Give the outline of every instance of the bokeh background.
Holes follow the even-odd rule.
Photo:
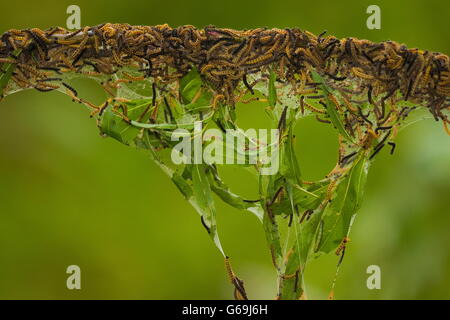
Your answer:
[[[111,139],[102,139],[87,111],[60,94],[26,91],[8,97],[0,103],[0,299],[232,299],[232,288],[225,275],[222,259],[201,225],[198,216],[168,179],[144,152],[126,147]],[[337,299],[450,299],[450,139],[440,125],[429,118],[408,127],[399,134],[397,152],[391,157],[385,149],[377,158],[369,176],[366,198],[353,227],[350,244],[334,292]],[[191,24],[200,27],[210,24],[229,28],[280,27],[299,27],[318,34],[324,30],[339,37],[353,36],[378,41],[392,39],[408,45],[450,54],[450,34],[448,26],[449,2],[432,0],[378,1],[225,0],[183,1],[115,1],[107,0],[85,1],[2,1],[0,8],[0,33],[12,28],[65,26],[67,5],[74,4],[81,6],[82,26],[110,22],[153,25],[167,23],[173,26]],[[239,212],[219,203],[219,227],[224,247],[233,259],[235,269],[245,281],[250,298],[273,298],[275,294],[275,276],[261,226],[253,215]],[[336,158],[336,134],[328,126],[306,118],[297,125],[297,149],[305,179],[320,179],[332,168]],[[308,298],[323,299],[327,297],[335,270],[336,256],[330,255],[311,263],[306,277]],[[244,194],[252,194],[255,183],[238,171],[224,169],[226,181]],[[239,116],[243,127],[264,124],[264,113],[252,105],[240,107]],[[66,287],[66,267],[72,264],[80,265],[82,272],[82,289],[70,291]],[[382,9],[382,30],[366,29],[366,7],[377,3]],[[380,265],[382,273],[382,290],[368,290],[366,268],[370,265]],[[80,83],[80,91],[100,102],[104,93],[90,83]]]

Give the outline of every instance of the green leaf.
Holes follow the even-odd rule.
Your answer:
[[[247,210],[254,214],[261,222],[263,218],[263,212],[259,202],[247,201],[238,195],[232,192],[229,188],[220,178],[218,174],[214,174],[214,178],[212,175],[210,178],[210,182],[212,191],[223,201],[236,209]]]
[[[104,111],[100,119],[100,129],[102,133],[111,137],[126,145],[135,145],[134,141],[140,130],[126,122],[121,116],[114,112],[111,106],[108,106]],[[134,100],[124,104],[127,109],[127,115],[129,119],[138,119],[149,105],[151,103],[151,99],[142,99],[138,100]],[[143,120],[148,119],[148,116],[144,116]]]
[[[189,104],[193,99],[202,86],[202,81],[201,77],[196,68],[192,68],[184,77],[180,79],[180,95],[184,104]]]
[[[287,138],[284,142],[283,147],[281,151],[281,160],[280,173],[289,181],[293,184],[301,184],[301,173],[298,161],[295,153],[293,140],[294,141],[292,124],[289,126]]]
[[[338,112],[338,106],[335,105],[333,101],[328,98],[328,95],[331,94],[331,89],[325,83],[322,77],[316,72],[312,71],[311,73],[313,81],[320,83],[320,87],[324,94],[325,98],[324,98],[326,106],[327,112],[329,116],[332,123],[342,136],[347,140],[354,143],[354,140],[348,132],[347,132]]]
[[[327,189],[327,185],[323,185],[322,183],[316,183],[316,184],[305,187],[295,184],[292,185],[293,191],[294,202],[297,207],[300,210],[298,211],[311,209],[312,210],[316,209],[323,201],[325,198]],[[286,214],[290,214],[291,210],[291,206],[290,202],[288,198],[283,198],[280,202],[276,203],[271,206],[272,211],[275,215]]]
[[[128,122],[123,119],[119,112],[123,113],[123,110],[114,111],[112,106],[107,106],[99,119],[99,128],[102,133],[113,138],[126,145],[133,146],[142,146],[146,144],[140,141],[139,134],[142,129],[149,129],[157,131],[162,135],[170,137],[171,131],[180,128],[191,130],[194,128],[194,122],[181,123],[177,124],[173,123],[146,123],[150,116],[149,107],[151,107],[152,99],[138,99],[120,103],[125,107],[127,116],[130,121]],[[212,115],[202,120],[205,124],[212,119]],[[167,132],[163,131],[165,130],[170,130]]]
[[[194,113],[207,111],[211,109],[211,103],[213,96],[213,94],[209,91],[205,90],[204,88],[200,88],[201,92],[201,96],[194,102],[189,103],[185,106],[186,110],[186,111]]]
[[[276,79],[276,73],[272,70],[270,73],[269,81],[268,94],[268,101],[270,106],[274,107],[277,101],[277,94],[275,85]]]
[[[192,187],[191,186],[186,180],[183,176],[175,172],[174,172],[171,178],[174,183],[187,200],[188,200],[192,197],[193,193]]]
[[[302,256],[301,252],[302,248],[296,240],[293,247],[284,259],[284,273],[279,285],[282,299],[298,299],[303,292],[302,283],[302,278],[306,261],[306,256],[303,264],[302,261]],[[288,196],[291,209],[290,215],[290,219],[297,220],[297,214],[294,199],[292,183],[288,180],[285,186]],[[297,223],[293,221],[295,230],[298,229]]]
[[[172,113],[176,121],[183,117],[184,113],[185,115],[184,105],[181,104],[176,98],[169,95],[166,98],[168,105],[168,106],[172,111]]]
[[[159,123],[143,123],[132,120],[131,122],[131,126],[133,127],[149,129],[170,130],[174,130],[178,128],[189,129],[193,129],[194,127],[194,123],[177,124]]]
[[[263,219],[263,227],[265,234],[267,243],[268,243],[272,258],[272,261],[278,272],[281,272],[281,268],[283,256],[282,249],[279,228],[274,214],[271,207],[270,203],[276,193],[279,181],[273,176],[263,176],[259,175],[260,183],[259,181],[260,191],[260,196],[263,200],[265,207],[264,209],[265,213]],[[267,179],[267,186],[264,192],[264,184]]]
[[[16,64],[12,63],[5,63],[0,65],[2,71],[0,74],[0,97],[4,96],[3,95],[3,90],[5,89],[9,82],[13,72],[16,66]],[[21,49],[17,49],[19,50],[15,50],[13,54],[17,56],[21,53]]]

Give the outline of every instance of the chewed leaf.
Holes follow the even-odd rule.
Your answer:
[[[191,165],[192,171],[193,195],[191,202],[196,208],[202,219],[202,221],[210,236],[221,253],[225,256],[217,231],[216,212],[212,191],[206,172],[206,165],[200,164]]]
[[[349,233],[352,220],[362,203],[363,193],[368,174],[369,160],[362,153],[359,159],[350,170],[347,174],[346,178],[337,186],[337,193],[331,204],[327,206],[323,215],[323,235],[320,241],[317,245],[316,251],[319,251],[327,253],[336,248]]]
[[[285,276],[283,277],[282,288],[282,299],[298,299],[304,290],[302,280],[306,266],[311,257],[315,239],[321,219],[323,211],[321,209],[317,209],[315,213],[314,210],[307,219],[303,214],[293,219],[293,228],[295,233],[294,237],[294,241],[290,249],[285,266]]]

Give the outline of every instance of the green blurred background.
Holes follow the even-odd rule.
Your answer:
[[[101,138],[93,120],[89,119],[87,111],[60,94],[26,91],[6,98],[0,105],[0,298],[45,299],[232,299],[232,288],[225,275],[222,259],[201,225],[198,216],[170,181],[143,152],[128,148],[111,139]],[[450,139],[439,124],[428,118],[401,131],[394,157],[384,149],[370,171],[365,202],[356,220],[335,292],[336,299],[385,299],[450,298]],[[0,7],[0,33],[12,28],[65,26],[67,5],[74,4],[81,6],[82,26],[111,22],[152,25],[166,23],[172,26],[191,24],[200,27],[210,24],[229,28],[280,27],[299,27],[318,34],[324,30],[339,37],[353,36],[378,41],[391,39],[416,47],[450,54],[450,34],[448,26],[449,2],[432,0],[384,1],[253,1],[232,0],[220,1],[129,1],[3,1]],[[245,281],[250,298],[275,298],[275,276],[261,226],[253,215],[239,212],[219,203],[219,226],[224,247],[233,259],[235,269]],[[336,135],[328,126],[306,118],[297,125],[297,149],[305,179],[321,179],[333,166],[336,159]],[[306,278],[308,298],[322,299],[327,297],[335,270],[336,256],[330,255],[311,263]],[[224,168],[225,181],[242,193],[251,195],[256,184],[240,172]],[[265,123],[259,106],[243,106],[238,110],[242,127],[259,126]],[[382,12],[382,30],[366,29],[366,7],[371,4],[380,4]],[[72,264],[80,265],[82,272],[82,289],[70,291],[66,287],[66,267]],[[382,273],[382,290],[368,290],[366,268],[370,265],[380,265]],[[89,84],[80,83],[81,92],[99,103],[105,93]]]

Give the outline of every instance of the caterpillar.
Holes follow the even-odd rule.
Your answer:
[[[20,30],[13,29],[2,34],[0,38],[0,64],[15,64],[17,71],[12,74],[12,83],[19,83],[23,87],[40,88],[39,84],[65,72],[76,72],[94,76],[98,74],[113,74],[125,67],[141,72],[142,76],[126,77],[132,80],[141,80],[149,78],[167,84],[176,82],[194,68],[200,70],[205,81],[209,83],[217,95],[222,94],[227,103],[234,105],[245,89],[254,93],[247,79],[254,74],[264,75],[282,65],[277,81],[295,86],[294,92],[303,92],[307,86],[316,87],[310,80],[312,71],[318,72],[330,87],[346,94],[345,104],[364,124],[373,112],[376,121],[380,122],[384,118],[387,99],[394,104],[403,100],[426,106],[437,120],[441,119],[446,126],[449,120],[447,102],[450,96],[450,58],[442,53],[408,48],[393,41],[377,43],[355,38],[337,39],[322,33],[317,36],[309,32],[298,29],[269,29],[261,28],[243,31],[217,28],[210,25],[201,30],[189,25],[172,28],[167,25],[145,26],[108,23],[73,31],[58,27],[43,30],[36,28]],[[354,95],[365,98],[373,106],[362,119],[359,106],[350,107]],[[46,70],[49,76],[44,76],[37,70]]]

